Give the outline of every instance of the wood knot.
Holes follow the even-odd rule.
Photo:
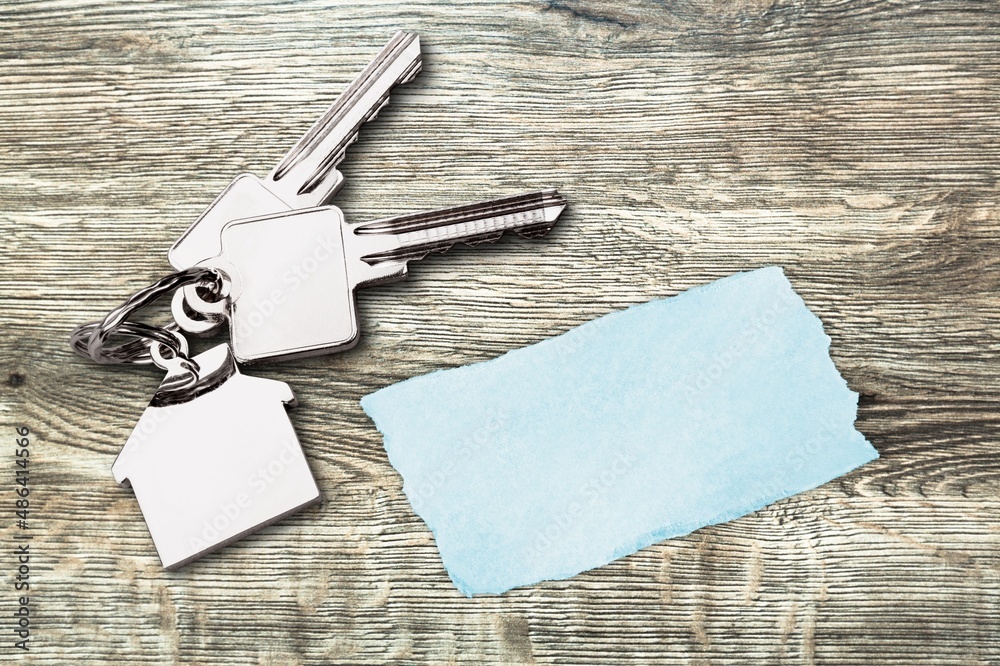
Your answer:
[[[24,374],[15,372],[9,375],[7,381],[8,386],[15,388],[19,387],[25,384],[26,378]]]
[[[876,403],[877,394],[873,393],[865,393],[863,392],[859,394],[859,398],[858,402],[859,406],[866,406],[871,405]]]

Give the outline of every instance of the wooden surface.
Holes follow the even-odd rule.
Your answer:
[[[32,650],[36,663],[146,663],[309,664],[344,663],[1000,664],[1000,205],[1000,7],[991,1],[722,0],[421,3],[236,2],[114,3],[39,0],[0,3],[0,368],[3,435],[2,654],[18,657],[13,643],[13,426],[32,428]],[[858,423],[882,458],[834,482],[735,521],[661,543],[596,571],[491,597],[465,599],[450,585],[427,527],[414,515],[358,398],[385,385],[429,371],[487,359],[567,330],[596,316],[745,269],[780,264],[832,337],[832,357],[861,400]],[[337,203],[358,221],[556,185],[572,206],[547,241],[514,239],[421,262],[407,281],[362,295],[362,343],[349,353],[268,367],[256,373],[289,382],[302,403],[292,416],[326,502],[175,574],[161,571],[133,495],[113,483],[109,467],[160,379],[154,369],[100,367],[69,354],[67,333],[167,271],[167,247],[241,170],[263,175],[398,27],[422,34],[426,68],[363,133],[343,167],[348,182]]]

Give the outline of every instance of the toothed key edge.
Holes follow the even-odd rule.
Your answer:
[[[353,228],[353,233],[362,235],[401,234],[430,229],[449,224],[448,220],[481,213],[482,217],[497,217],[531,211],[542,210],[546,212],[544,222],[525,226],[521,229],[510,229],[519,233],[523,230],[529,233],[536,229],[551,228],[567,205],[566,199],[555,189],[547,189],[499,199],[487,200],[462,206],[433,210],[383,219],[357,225]]]
[[[376,118],[381,110],[387,106],[391,96],[387,94],[369,114],[365,115],[354,129],[352,134],[348,136],[337,152],[331,154],[323,161],[310,178],[296,192],[298,196],[315,192],[330,176],[332,171],[336,171],[336,177],[333,182],[328,185],[327,191],[323,196],[323,201],[329,201],[339,190],[343,184],[343,177],[336,168],[344,159],[348,148],[358,140],[361,127]]]
[[[363,88],[369,88],[372,80],[376,80],[395,59],[394,52],[401,52],[417,42],[418,54],[413,65],[408,68],[399,79],[399,83],[409,82],[419,73],[422,57],[419,53],[419,37],[416,33],[399,31],[368,66],[351,83],[332,105],[273,170],[269,177],[273,181],[277,182],[314,150],[329,134],[335,124],[334,119],[344,111],[348,101]],[[336,153],[342,155],[346,145]],[[381,106],[389,99],[387,95]]]
[[[485,219],[521,213],[543,213],[543,221],[526,224],[522,227],[511,227],[500,231],[491,230],[459,239],[455,238],[428,239],[427,243],[366,254],[359,259],[370,267],[389,262],[393,263],[419,260],[431,253],[443,253],[460,244],[472,247],[497,241],[509,230],[528,239],[540,238],[550,231],[568,203],[554,188],[521,195],[464,206],[420,213],[382,220],[356,226],[353,232],[359,235],[398,235],[429,230],[461,222],[446,222],[450,219],[459,219],[469,214],[475,214]],[[435,222],[427,228],[419,224],[411,224],[414,220],[418,221],[431,219]],[[410,226],[394,226],[399,221],[410,224]],[[381,225],[373,232],[372,225]]]

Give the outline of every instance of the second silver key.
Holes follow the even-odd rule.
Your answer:
[[[400,279],[406,276],[407,263],[433,252],[441,252],[458,243],[473,245],[496,240],[508,230],[534,239],[550,231],[567,202],[553,189],[484,202],[359,224],[346,223],[339,209],[331,206],[277,214],[229,223],[221,232],[221,254],[200,264],[218,269],[223,281],[220,300],[206,302],[197,288],[190,286],[174,295],[175,316],[182,328],[187,317],[175,308],[189,308],[206,317],[225,316],[229,321],[234,356],[242,363],[265,362],[344,351],[356,344],[359,332],[355,295],[356,288]]]

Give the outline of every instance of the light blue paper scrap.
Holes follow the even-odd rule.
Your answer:
[[[854,427],[858,400],[830,360],[828,336],[777,266],[734,275],[683,293],[604,316],[557,337],[486,362],[433,373],[392,385],[363,398],[361,404],[382,433],[390,462],[402,475],[406,497],[434,533],[442,560],[456,586],[465,594],[495,593],[545,580],[566,578],[634,552],[656,542],[750,513],[782,498],[811,489],[878,457],[877,452]]]

